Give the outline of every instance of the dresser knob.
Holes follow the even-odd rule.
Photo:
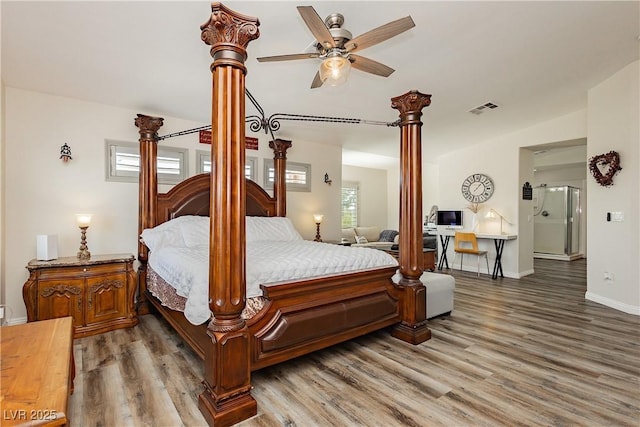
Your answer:
[[[85,272],[88,270],[85,268],[83,268],[83,271]]]

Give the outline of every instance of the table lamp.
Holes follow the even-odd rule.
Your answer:
[[[316,226],[316,235],[314,239],[314,241],[318,242],[322,242],[322,239],[320,233],[320,225],[323,219],[323,215],[321,214],[314,214],[313,216]]]
[[[503,221],[509,223],[507,224],[514,225],[507,221],[504,216],[499,213],[492,208],[487,212],[488,213],[484,216],[487,218],[494,219],[499,217],[500,219],[500,234],[506,234],[503,230]]]
[[[76,220],[79,227],[81,231],[81,242],[79,250],[77,254],[78,259],[85,260],[89,260],[91,255],[89,251],[86,240],[86,231],[90,224],[91,218],[91,214],[76,214]]]

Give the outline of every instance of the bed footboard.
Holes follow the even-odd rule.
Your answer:
[[[268,300],[267,304],[259,314],[250,320],[247,324],[251,333],[252,371],[287,360],[348,340],[399,322],[401,317],[400,311],[402,294],[390,279],[398,267],[389,268],[369,270],[313,278],[302,281],[277,283],[262,286],[264,295]]]

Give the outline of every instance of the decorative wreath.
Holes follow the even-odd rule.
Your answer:
[[[610,152],[592,157],[589,163],[589,170],[599,184],[606,187],[613,185],[613,178],[616,173],[621,170],[619,154],[615,151],[610,151]]]

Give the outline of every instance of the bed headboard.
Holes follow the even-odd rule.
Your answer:
[[[206,173],[193,176],[173,187],[169,192],[158,194],[157,202],[156,225],[180,216],[189,215],[209,216],[210,198],[210,174]],[[271,196],[255,182],[247,179],[246,184],[246,216],[276,216],[276,199]]]

